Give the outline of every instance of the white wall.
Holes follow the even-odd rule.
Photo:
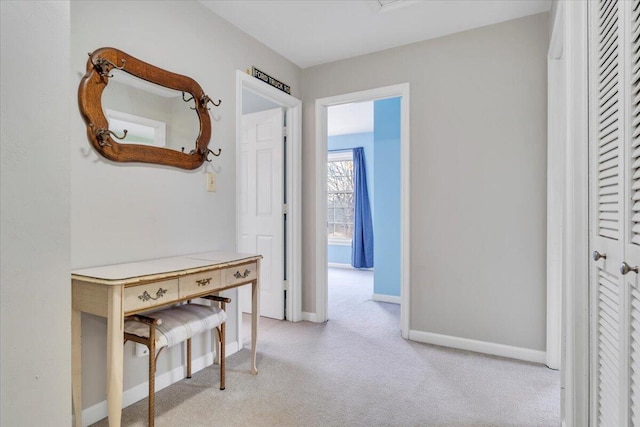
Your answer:
[[[235,249],[235,72],[255,66],[290,84],[294,95],[299,91],[301,74],[299,68],[221,19],[197,2],[90,2],[72,2],[71,11],[71,54],[73,93],[84,73],[87,53],[104,46],[116,47],[140,59],[168,70],[193,77],[212,99],[222,99],[222,106],[211,110],[213,127],[211,149],[222,148],[222,155],[211,164],[194,171],[152,165],[113,163],[99,156],[89,145],[84,123],[75,104],[71,119],[71,151],[72,173],[71,200],[71,265],[76,268],[190,253],[214,249]],[[86,314],[83,318],[83,403],[85,408],[105,400],[105,348],[106,321]],[[131,343],[125,347],[125,391],[147,379],[146,358],[133,358]],[[179,345],[159,357],[158,375],[184,363]],[[218,192],[206,193],[205,173],[212,170],[218,174]],[[235,340],[235,291],[230,292],[234,302],[230,307],[228,343]],[[199,357],[207,348],[195,342],[194,357]]]
[[[70,366],[70,229],[69,116],[68,101],[71,89],[68,78],[69,69],[70,7],[68,1],[4,2],[0,3],[1,54],[0,65],[1,94],[0,99],[0,225],[0,303],[1,393],[0,426],[67,426],[71,423]]]
[[[314,67],[303,70],[304,105],[303,132],[303,312],[315,312],[315,157],[315,99],[406,82],[411,86],[411,190],[411,309],[410,328],[414,330],[545,351],[546,175],[546,55],[549,37],[549,15],[545,13],[372,54]]]

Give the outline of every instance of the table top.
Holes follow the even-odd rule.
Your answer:
[[[211,251],[201,253],[118,264],[78,269],[71,271],[72,279],[108,285],[118,285],[135,283],[141,281],[166,279],[209,270],[213,268],[222,268],[228,265],[234,265],[261,259],[262,255],[237,253],[222,251]]]

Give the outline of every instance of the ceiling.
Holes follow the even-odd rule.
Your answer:
[[[361,102],[330,106],[327,113],[327,132],[328,136],[360,133],[373,132],[374,128],[374,104],[372,100],[365,102]]]
[[[382,50],[551,10],[551,0],[320,0],[200,0],[201,3],[223,18],[302,68]]]

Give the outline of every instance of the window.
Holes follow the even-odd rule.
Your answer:
[[[125,129],[127,130],[126,137],[120,142],[166,147],[166,124],[167,123],[110,109],[106,109],[106,114],[109,126],[109,129],[119,134],[123,134]]]
[[[328,208],[327,219],[327,233],[329,244],[335,244],[350,245],[353,233],[354,213],[354,178],[353,157],[352,150],[341,152],[331,152],[328,154],[327,177],[327,204]]]

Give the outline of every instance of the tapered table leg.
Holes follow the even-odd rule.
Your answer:
[[[122,303],[122,286],[111,286],[109,289],[109,297],[107,323],[107,391],[108,411],[109,427],[120,427],[121,423],[122,400],[123,388],[123,347],[124,321]]]
[[[260,283],[260,260],[257,260],[257,266],[258,276],[252,284],[252,331],[251,350],[252,354],[251,369],[251,374],[257,374],[258,370],[256,364],[257,341],[259,316]]]
[[[81,311],[72,308],[71,319],[72,343],[72,394],[73,410],[75,421],[75,427],[82,427],[82,397],[81,384],[82,378],[81,374],[82,370],[81,363]]]

